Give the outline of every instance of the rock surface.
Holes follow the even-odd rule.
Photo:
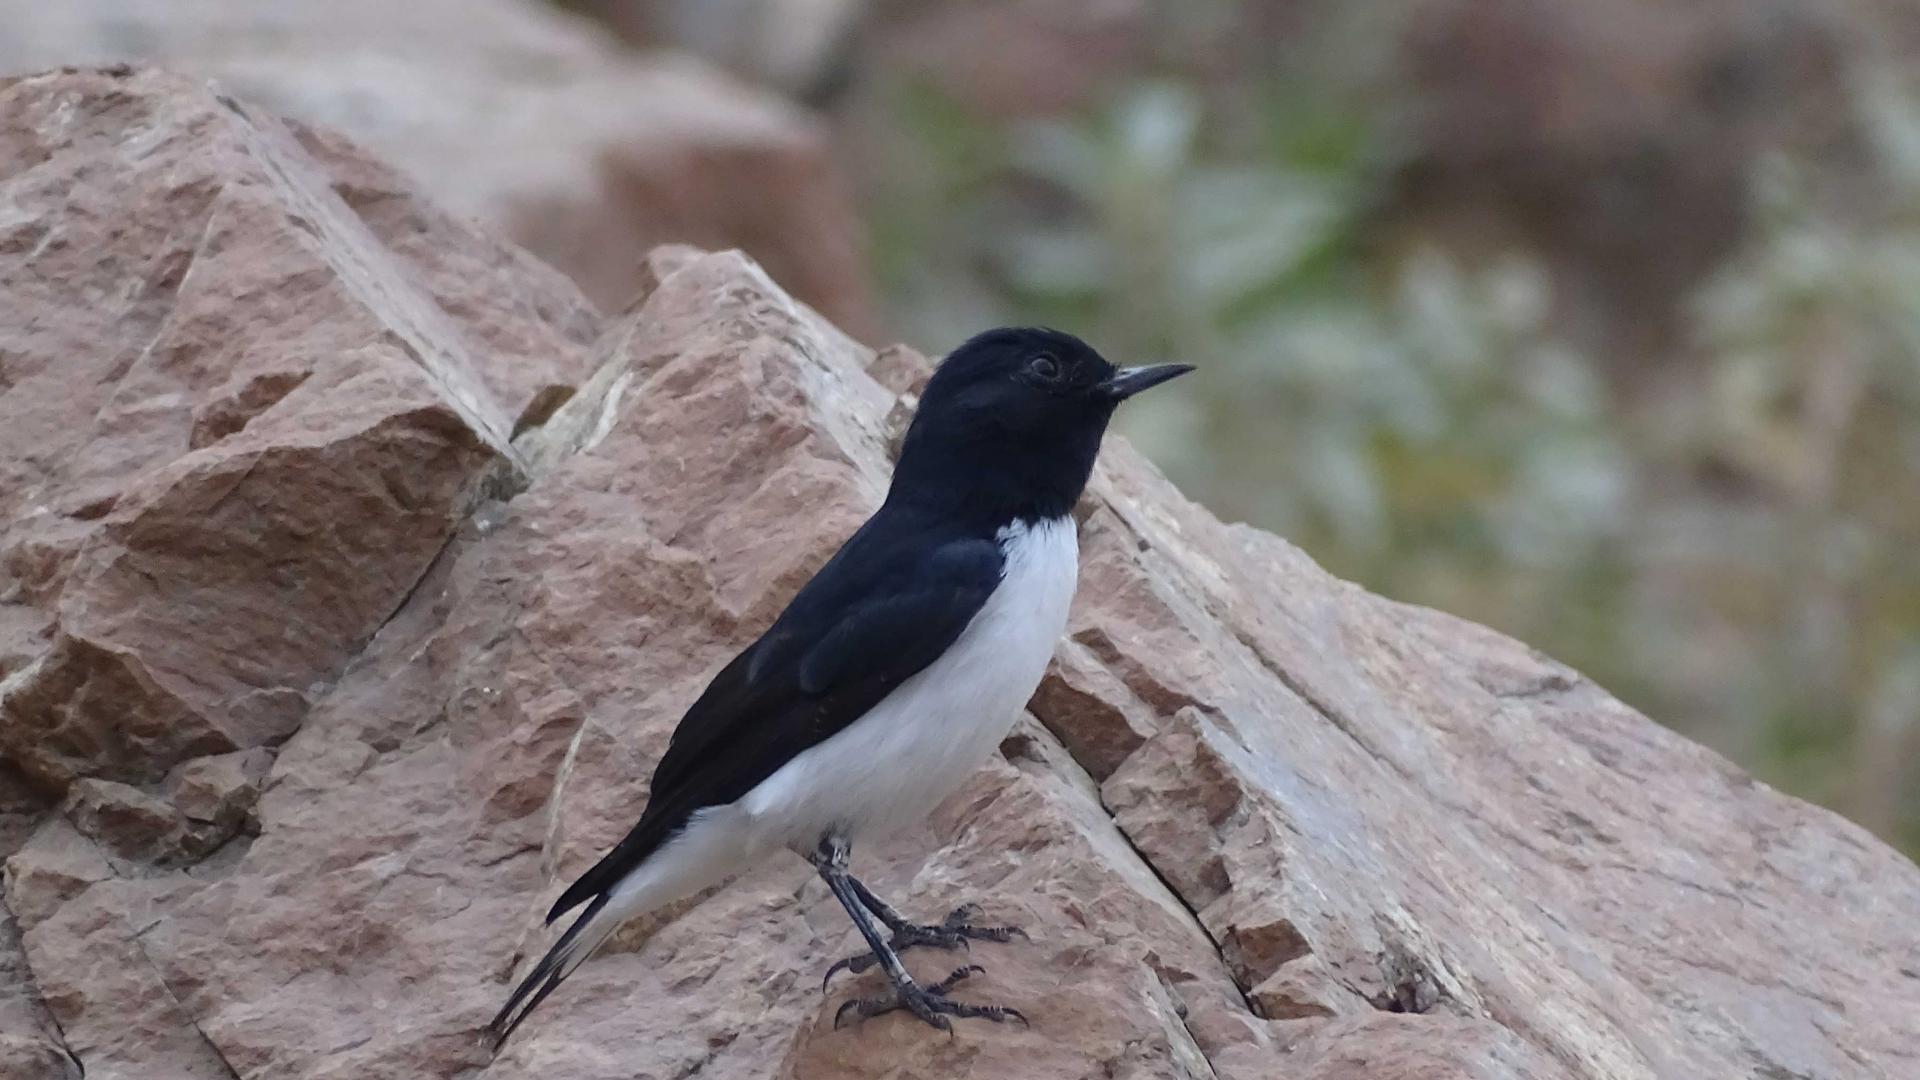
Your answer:
[[[0,0],[0,72],[18,73],[77,63],[150,62],[217,80],[230,91],[296,119],[345,132],[422,182],[453,210],[482,218],[574,279],[603,310],[616,311],[634,294],[639,257],[653,245],[669,241],[742,248],[761,261],[800,297],[855,333],[870,333],[876,319],[853,214],[821,125],[801,110],[681,57],[636,57],[615,47],[600,29],[532,0],[362,0],[266,4],[245,0]]]
[[[0,837],[8,852],[1,954],[0,1067],[24,1077],[670,1077],[1908,1077],[1920,1070],[1920,869],[1833,815],[1774,793],[1616,702],[1575,673],[1491,632],[1339,583],[1277,537],[1214,521],[1116,442],[1082,511],[1083,587],[1056,669],[996,761],[912,832],[854,857],[872,884],[910,910],[936,915],[966,898],[1028,928],[1033,942],[978,946],[969,993],[1020,1005],[1033,1029],[965,1025],[949,1040],[896,1015],[834,1032],[833,1010],[874,975],[819,990],[818,975],[857,940],[827,892],[796,859],[772,862],[704,900],[627,929],[565,985],[496,1060],[477,1037],[515,972],[545,945],[544,905],[628,825],[679,711],[876,502],[924,360],[903,349],[874,356],[789,297],[741,255],[662,249],[643,264],[644,298],[602,325],[563,280],[415,198],[370,160],[162,75],[76,72],[0,87],[0,290],[17,317],[0,324],[6,513]],[[216,847],[171,841],[203,823],[223,831]],[[943,973],[955,958],[910,954],[917,971]]]

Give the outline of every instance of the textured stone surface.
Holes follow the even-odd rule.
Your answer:
[[[126,784],[86,777],[71,784],[61,812],[81,833],[122,858],[159,861],[187,849],[187,819],[166,799]]]
[[[616,48],[599,29],[534,0],[343,0],[264,4],[251,0],[0,0],[0,72],[22,72],[75,63],[150,62],[218,81],[237,95],[301,120],[344,132],[427,185],[446,206],[487,221],[574,279],[603,310],[617,311],[635,291],[637,260],[652,245],[669,241],[742,248],[761,260],[788,288],[858,335],[873,331],[875,316],[855,220],[821,126],[803,111],[688,60],[662,55],[643,59]],[[351,204],[378,198],[378,192],[343,194]]]
[[[0,432],[0,561],[8,636],[0,746],[37,783],[58,790],[83,774],[144,784],[188,758],[275,743],[293,733],[312,700],[405,597],[439,551],[489,471],[503,465],[514,416],[539,387],[575,379],[590,309],[565,283],[510,248],[448,222],[431,257],[416,260],[384,246],[375,228],[333,193],[331,173],[279,125],[171,78],[128,72],[17,79],[0,90],[0,156],[7,160],[0,280],[11,316],[0,329],[7,425]],[[446,216],[404,197],[412,207],[403,231],[447,223]]]
[[[7,884],[0,894],[8,898],[0,910],[0,1077],[22,1080],[78,1080],[80,1069],[68,1054],[41,999],[20,940],[20,925],[14,914],[24,909],[12,901],[14,869],[11,859],[37,830],[61,824],[58,818],[44,820],[48,808],[44,797],[32,790],[6,760],[0,758],[0,880]],[[109,872],[102,861],[94,880],[103,880]]]
[[[644,777],[703,681],[766,623],[884,491],[889,450],[927,363],[907,349],[872,354],[796,303],[740,255],[658,250],[642,266],[647,293],[620,319],[579,322],[552,280],[501,255],[496,294],[439,277],[485,241],[416,201],[404,242],[320,196],[292,207],[282,176],[379,174],[340,143],[307,144],[166,78],[81,75],[12,83],[0,95],[0,160],[12,185],[45,169],[38,209],[9,228],[80,228],[93,182],[142,212],[71,253],[0,278],[89,368],[121,324],[91,307],[56,320],[54,269],[77,295],[128,296],[176,236],[218,235],[149,326],[225,325],[139,350],[109,396],[166,434],[87,473],[63,455],[22,458],[29,505],[71,506],[82,490],[116,494],[103,515],[26,517],[40,556],[8,558],[12,626],[53,628],[18,640],[0,736],[26,769],[0,773],[11,933],[0,923],[0,971],[24,971],[26,991],[0,999],[0,1051],[47,1076],[130,1077],[1001,1077],[1372,1078],[1909,1077],[1920,1063],[1920,871],[1855,827],[1769,790],[1615,702],[1575,673],[1485,629],[1386,601],[1329,577],[1278,538],[1212,520],[1116,442],[1082,511],[1083,586],[1057,668],[993,764],[909,833],[854,855],[863,876],[906,909],[934,916],[969,898],[1034,940],[975,948],[968,993],[1020,1006],[1032,1029],[963,1025],[950,1040],[896,1014],[834,1032],[833,1010],[876,977],[818,979],[858,938],[799,860],[774,859],[727,888],[622,931],[492,1059],[477,1035],[519,968],[547,944],[543,908],[641,809]],[[235,529],[157,531],[132,585],[108,593],[80,572],[186,477],[246,439],[286,464],[220,502],[241,525],[280,506],[382,530],[378,544],[318,526],[263,565],[235,559]],[[169,627],[98,652],[193,680],[96,682],[66,710],[50,710],[41,657],[101,596],[119,627]],[[231,388],[288,369],[304,376],[236,432],[195,447],[196,385]],[[277,579],[297,583],[249,633],[327,646],[324,676],[222,667]],[[82,811],[95,802],[223,830],[217,848],[142,847]],[[103,404],[35,374],[12,382],[1,408],[63,408],[82,452]],[[252,211],[224,234],[166,202],[191,172]],[[351,435],[398,415],[443,417],[402,454]],[[474,401],[458,406],[404,376],[426,355],[467,379]],[[478,348],[495,337],[550,341],[548,376],[503,382],[530,354]],[[355,470],[386,468],[415,509],[353,499]],[[338,613],[348,573],[380,602],[358,635]],[[44,733],[112,731],[140,716],[142,739],[69,737],[45,753]],[[24,136],[47,113],[65,118],[66,143]],[[370,372],[387,378],[380,398],[339,391]],[[915,971],[938,976],[958,958],[910,953]],[[222,276],[221,252],[249,253],[254,273]],[[84,151],[115,165],[75,175],[66,158]],[[134,391],[177,369],[160,397]]]

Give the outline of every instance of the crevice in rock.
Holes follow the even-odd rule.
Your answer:
[[[1204,921],[1201,914],[1161,871],[1113,816],[1111,810],[1102,798],[1101,806],[1132,853],[1191,917],[1209,943],[1229,983],[1235,987],[1243,1005],[1251,1015],[1261,1016],[1250,995],[1250,988],[1242,985],[1234,975],[1232,966],[1228,963],[1222,943]]]
[[[231,874],[261,834],[256,826],[243,826],[223,839],[219,845],[180,868],[182,872],[196,880],[211,882],[218,880]]]
[[[562,384],[553,384],[542,388],[533,396],[522,410],[511,431],[511,438],[516,441],[528,432],[542,428],[560,408],[573,398],[579,390],[577,386]]]
[[[177,995],[175,999],[188,1023],[220,1064],[226,1074],[234,1080],[242,1080],[241,1075],[226,1058],[217,1043],[209,1037],[201,1026],[199,1020],[188,1012],[184,1004],[178,1002]]]
[[[1218,1074],[1211,1057],[1207,1052],[1202,1042],[1187,1023],[1187,1010],[1177,989],[1169,984],[1163,973],[1156,968],[1154,972],[1155,978],[1169,1002],[1174,1019],[1179,1023],[1189,1042],[1202,1059],[1208,1071],[1208,1075],[1217,1078]],[[1251,1000],[1248,1004],[1251,1009]]]
[[[1096,783],[1092,781],[1085,764],[1078,759],[1050,723],[1046,715],[1029,702],[1028,710],[1048,736],[1050,742],[1067,755],[1065,762],[1048,762],[1044,756],[1036,754],[1031,757],[1057,773],[1069,767],[1079,770],[1086,784],[1069,782],[1074,789],[1088,795],[1099,807],[1113,828],[1114,835],[1118,837],[1135,859],[1182,909],[1207,942],[1227,982],[1233,986],[1243,1006],[1251,1016],[1261,1016],[1249,994],[1249,988],[1240,984],[1227,960],[1222,944],[1208,927],[1191,900],[1179,890],[1137,844],[1115,816]],[[1001,752],[1019,766],[1018,752],[1008,755],[1008,748],[1004,743]],[[1008,739],[1025,738],[1017,730]]]
[[[1241,985],[1227,960],[1222,942],[1217,938],[1188,897],[1182,894],[1140,847],[1117,819],[1103,797],[1099,801],[1102,810],[1113,824],[1116,832],[1125,843],[1132,854],[1182,907],[1208,941],[1222,970],[1230,984],[1234,986],[1243,1005],[1251,1015],[1261,1016],[1249,993],[1251,988]]]
[[[41,820],[56,809],[57,803],[10,758],[0,756],[0,860],[4,860],[20,848],[38,827]],[[0,679],[0,689],[4,688],[11,679]]]
[[[117,385],[136,367],[148,357],[173,324],[176,301],[208,245],[219,215],[216,203],[226,188],[225,183],[205,184],[204,201],[189,218],[199,225],[192,247],[183,252],[177,250],[161,261],[157,271],[142,282],[142,293],[129,308],[127,319],[141,321],[140,334],[146,341],[139,348],[126,350],[103,377],[102,382]],[[105,414],[118,399],[118,393],[109,394],[92,419],[97,427]],[[77,446],[73,454],[81,453]]]
[[[0,931],[20,961],[21,989],[27,999],[29,1010],[43,1035],[47,1036],[72,1063],[80,1077],[86,1077],[85,1064],[69,1043],[63,1027],[58,1018],[47,1005],[19,930],[19,924],[3,892],[0,892]]]
[[[1119,837],[1134,857],[1181,907],[1206,939],[1226,979],[1235,989],[1248,1014],[1258,1017],[1262,1015],[1251,996],[1252,987],[1242,984],[1228,958],[1225,946],[1206,923],[1192,899],[1181,891],[1140,847],[1115,814],[1098,783],[1092,785],[1092,794]],[[1091,774],[1088,764],[1073,753],[1073,749],[1044,711],[1029,701],[1029,711],[1078,768]]]
[[[343,674],[354,666],[365,654],[367,648],[397,617],[408,609],[425,583],[431,580],[460,539],[465,525],[480,510],[481,503],[467,510],[450,531],[445,540],[408,587],[342,669]]]
[[[1550,697],[1573,691],[1580,686],[1582,680],[1560,671],[1549,671],[1517,685],[1502,686],[1482,675],[1476,674],[1475,681],[1489,692],[1502,699],[1524,700]]]
[[[710,1045],[702,1055],[675,1072],[672,1080],[691,1080],[703,1073],[725,1047],[731,1044],[731,1039],[716,1046]]]
[[[231,1080],[243,1080],[240,1074],[228,1060],[219,1046],[205,1031],[200,1022],[200,1018],[194,1015],[170,983],[141,940],[141,936],[160,921],[157,917],[153,923],[136,933],[129,933],[128,939],[182,1019],[189,1025]]]

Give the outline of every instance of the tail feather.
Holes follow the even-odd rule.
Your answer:
[[[618,925],[618,918],[598,919],[610,898],[605,893],[594,898],[516,988],[488,1027],[494,1037],[493,1050],[497,1053],[517,1028],[547,996],[596,950]]]
[[[547,921],[584,902],[585,907],[545,955],[519,983],[490,1025],[496,1053],[528,1015],[626,920],[694,893],[744,866],[749,850],[742,815],[699,813],[662,843],[646,819],[611,853],[567,890]]]

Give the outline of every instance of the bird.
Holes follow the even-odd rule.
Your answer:
[[[852,847],[920,819],[990,757],[1038,686],[1065,626],[1077,581],[1078,539],[1072,509],[1085,489],[1110,420],[1122,401],[1194,369],[1181,363],[1118,368],[1077,336],[1048,328],[1002,327],[969,338],[934,368],[904,437],[884,502],[796,594],[763,634],[722,668],[680,720],[651,778],[645,808],[631,831],[557,897],[546,923],[579,912],[512,992],[489,1026],[496,1054],[522,1022],[622,924],[721,882],[783,848],[807,860],[851,919],[868,951],[829,967],[826,976],[879,966],[889,982],[884,995],[850,999],[835,1013],[835,1024],[901,1010],[950,1033],[951,1018],[1027,1021],[1018,1009],[956,1000],[952,987],[979,969],[971,964],[923,987],[902,966],[898,952],[917,946],[961,947],[969,941],[1024,936],[1017,927],[976,926],[971,903],[933,924],[914,924],[849,873]]]

